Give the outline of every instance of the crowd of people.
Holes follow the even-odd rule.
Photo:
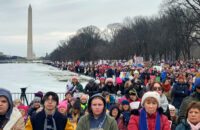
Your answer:
[[[94,79],[89,80],[88,84],[83,87],[79,81],[78,76],[73,76],[71,81],[68,82],[66,86],[66,93],[64,99],[59,99],[57,94],[54,92],[46,92],[45,94],[39,91],[35,95],[34,99],[29,106],[25,106],[19,99],[12,101],[11,93],[5,89],[0,89],[0,130],[3,129],[22,130],[20,129],[33,130],[98,130],[200,130],[200,61],[179,62],[174,63],[163,62],[161,71],[151,66],[140,65],[134,66],[107,66],[106,70],[104,66],[95,66],[95,73],[92,71]],[[78,68],[82,66],[75,65],[74,68],[78,66]]]

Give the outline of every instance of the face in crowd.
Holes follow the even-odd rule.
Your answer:
[[[103,113],[104,109],[104,105],[103,100],[99,97],[97,97],[93,99],[91,103],[91,109],[94,116],[94,117],[98,117]]]
[[[191,123],[195,125],[199,123],[200,121],[200,109],[196,108],[191,108],[188,112],[188,119]]]
[[[159,83],[155,83],[153,86],[153,91],[155,91],[161,95],[162,95],[163,91],[163,90],[160,84]]]
[[[34,102],[33,107],[35,108],[39,108],[40,106],[40,102],[38,101],[36,102]]]
[[[170,115],[171,117],[175,117],[176,115],[176,110],[174,109],[170,109]]]
[[[111,113],[114,118],[116,118],[117,117],[119,112],[117,108],[115,108],[111,111],[113,112]]]
[[[5,115],[7,112],[9,107],[9,103],[6,97],[4,96],[0,96],[0,115]]]
[[[66,115],[67,111],[66,108],[62,107],[61,106],[58,110],[61,114]]]
[[[147,98],[144,102],[144,107],[146,111],[149,115],[151,115],[155,113],[158,107],[158,103],[156,99],[151,97]]]
[[[65,100],[69,100],[72,96],[72,95],[68,93],[68,94],[65,95]]]
[[[51,111],[55,109],[57,105],[57,103],[53,98],[51,94],[45,101],[44,104],[45,109]]]
[[[78,80],[76,79],[72,79],[72,83],[75,84],[79,83],[78,82]]]

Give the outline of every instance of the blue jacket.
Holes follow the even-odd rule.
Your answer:
[[[185,84],[176,83],[173,87],[173,91],[174,97],[173,105],[176,106],[174,107],[179,109],[180,106],[183,100],[186,96],[188,96],[189,93],[188,86]]]

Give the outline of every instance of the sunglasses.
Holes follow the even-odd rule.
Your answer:
[[[153,87],[153,90],[157,90],[161,91],[163,89],[160,87]]]

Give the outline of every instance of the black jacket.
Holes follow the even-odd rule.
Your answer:
[[[31,117],[31,122],[33,129],[34,130],[44,130],[44,126],[45,122],[46,114],[44,110],[42,110],[42,111],[36,114]],[[56,109],[55,113],[53,117],[55,121],[57,130],[64,130],[67,122],[67,117],[64,116],[60,113],[59,113],[57,109]]]
[[[88,84],[87,84],[84,90],[84,93],[89,95],[90,96],[94,95],[94,94],[98,93],[98,88],[96,84],[93,84],[93,86],[91,86]]]

